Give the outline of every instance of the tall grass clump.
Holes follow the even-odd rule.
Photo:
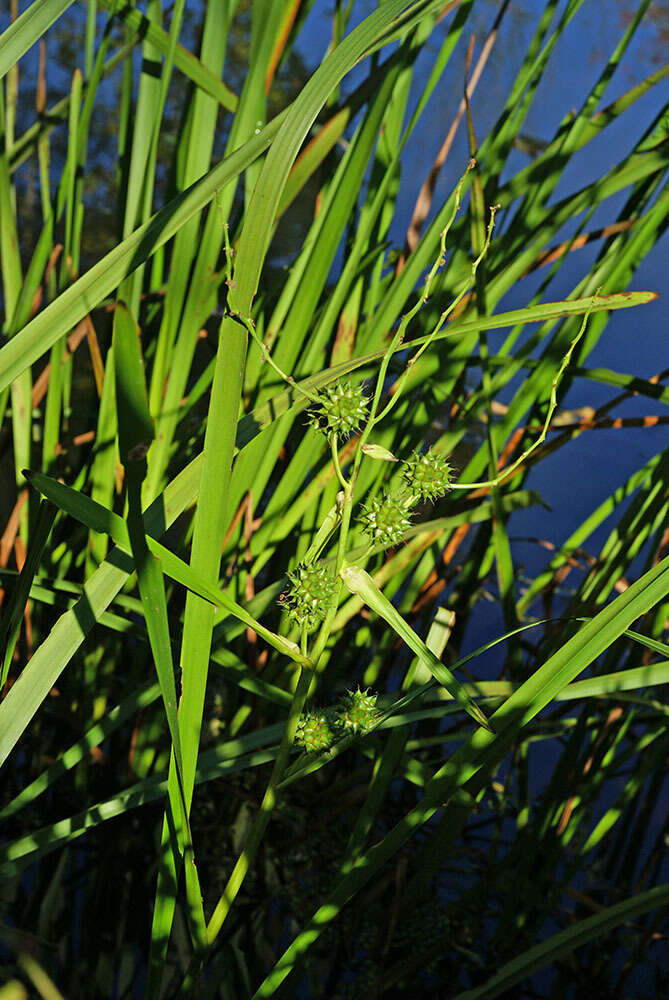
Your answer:
[[[487,37],[470,43],[473,16],[492,12],[475,0],[390,0],[330,5],[332,44],[312,73],[302,65],[320,6],[312,0],[213,0],[203,5],[38,0],[11,13],[0,35],[0,257],[3,316],[0,373],[2,448],[0,784],[2,996],[173,997],[449,997],[627,995],[639,976],[658,997],[669,983],[660,959],[669,886],[661,880],[666,819],[659,814],[669,740],[666,729],[669,455],[651,428],[666,423],[666,373],[622,372],[591,363],[593,350],[605,353],[611,313],[638,338],[657,292],[636,289],[635,273],[665,231],[669,198],[666,108],[639,124],[668,73],[664,66],[612,99],[606,91],[649,8],[642,0],[580,106],[544,126],[550,138],[523,161],[524,127],[557,44],[583,15],[584,0],[536,4],[529,45],[508,93],[485,92],[486,61],[512,5],[498,4]],[[651,441],[633,471],[618,472],[576,524],[555,511],[526,564],[518,540],[560,469],[569,469],[573,494],[584,493],[583,470],[555,463],[607,427]],[[435,162],[420,177],[402,176],[406,158],[466,50],[461,107]],[[570,180],[595,140],[628,121],[626,155],[579,189]],[[57,100],[50,98],[52,52],[57,42],[71,76]],[[452,189],[437,180],[460,119],[468,155],[443,167]],[[476,122],[481,92],[497,117],[486,136]],[[648,401],[652,416],[624,416],[631,396]],[[596,392],[598,409],[568,409],[575,397]]]

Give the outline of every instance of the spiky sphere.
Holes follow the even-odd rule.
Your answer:
[[[365,531],[370,537],[374,543],[389,547],[401,542],[406,531],[410,528],[411,524],[407,511],[400,499],[390,494],[381,497],[375,496],[370,498],[364,506],[360,517]]]
[[[344,729],[354,734],[367,732],[374,727],[380,715],[376,707],[377,695],[366,691],[361,691],[358,687],[357,691],[349,691],[340,701],[337,707],[337,717],[340,724]]]
[[[280,597],[280,602],[287,611],[290,618],[297,625],[311,631],[325,618],[327,611],[332,605],[335,589],[335,581],[329,575],[324,565],[316,563],[308,565],[301,563],[288,573],[289,587]]]
[[[309,410],[313,425],[327,435],[336,434],[343,439],[356,431],[367,414],[368,401],[361,384],[356,386],[350,382],[338,382],[326,387],[318,394],[318,404]]]
[[[294,742],[301,746],[309,753],[321,752],[332,747],[337,738],[337,721],[331,710],[304,713],[299,719],[295,735]]]
[[[405,480],[413,495],[423,501],[432,501],[446,493],[450,488],[452,469],[446,457],[432,450],[422,454],[415,452],[406,462],[403,472]]]

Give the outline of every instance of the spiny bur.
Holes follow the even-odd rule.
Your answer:
[[[341,438],[346,438],[356,431],[367,415],[368,401],[361,384],[355,386],[349,381],[343,382],[339,381],[319,391],[318,402],[309,411],[312,425],[323,432],[329,437],[334,434]]]
[[[317,627],[325,618],[328,610],[332,605],[336,584],[324,565],[318,563],[308,564],[301,563],[288,573],[289,585],[286,591],[279,598],[280,604],[286,609],[291,620],[300,627],[310,631]]]
[[[379,544],[386,548],[397,544],[402,541],[405,534],[411,525],[407,510],[399,498],[391,494],[386,494],[382,496],[373,496],[364,504],[360,517],[364,530],[374,544]]]
[[[337,732],[338,727],[337,720],[331,709],[326,709],[321,711],[313,711],[305,713],[300,717],[295,734],[294,742],[303,747],[307,753],[316,753],[331,749],[339,734]]]
[[[413,496],[417,499],[423,501],[432,501],[449,491],[452,475],[452,469],[446,457],[431,450],[422,454],[416,451],[411,456],[404,464],[403,476]]]
[[[336,710],[338,720],[343,729],[353,734],[366,733],[375,726],[380,716],[379,712],[376,707],[377,695],[359,689],[351,691],[341,698]]]

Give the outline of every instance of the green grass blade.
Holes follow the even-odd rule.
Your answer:
[[[171,828],[175,829],[180,844],[173,840],[173,849],[178,858],[181,849],[188,857],[186,880],[189,915],[194,946],[199,950],[206,943],[206,928],[200,887],[195,864],[186,800],[183,757],[177,707],[177,698],[163,573],[159,562],[148,549],[141,507],[141,485],[146,473],[145,455],[154,432],[149,410],[139,338],[139,330],[129,310],[119,302],[114,315],[114,346],[116,362],[116,395],[118,411],[119,448],[126,475],[128,502],[127,527],[147,629],[171,738],[173,759],[177,763],[178,781],[168,784],[168,807],[171,813]]]
[[[341,572],[342,579],[349,590],[363,599],[366,604],[386,621],[397,634],[412,650],[419,659],[430,671],[438,682],[443,685],[467,713],[481,726],[492,732],[486,716],[457,680],[413,630],[378,588],[371,577],[363,570],[356,566],[346,565]]]
[[[284,953],[254,995],[254,1000],[272,995],[340,910],[400,848],[420,826],[429,820],[439,806],[449,799],[454,791],[482,772],[487,782],[489,768],[504,757],[518,731],[532,719],[569,683],[573,680],[639,617],[651,609],[669,593],[669,557],[667,557],[585,625],[497,710],[492,717],[496,733],[491,733],[482,728],[476,729],[465,745],[437,772],[427,788],[424,799],[374,847],[359,857],[350,873],[344,876],[304,929]]]
[[[151,536],[147,535],[147,547],[159,561],[163,572],[195,595],[212,605],[223,608],[245,625],[255,631],[283,654],[306,665],[310,662],[302,656],[297,645],[266,628],[216,584],[211,584],[198,572]],[[59,508],[78,520],[93,532],[106,534],[124,551],[130,553],[131,548],[127,528],[122,518],[77,491],[42,474],[25,471],[28,481]],[[145,442],[140,432],[137,446],[141,450]]]
[[[270,123],[259,133],[214,168],[185,192],[175,198],[148,221],[111,251],[32,320],[7,344],[0,349],[0,391],[11,383],[24,370],[47,351],[63,334],[71,329],[93,308],[118,286],[123,279],[167,242],[190,218],[215,197],[217,190],[233,179],[266,150],[279,128],[285,112]]]
[[[6,877],[13,877],[42,857],[83,834],[89,829],[165,796],[167,788],[166,774],[159,774],[132,785],[115,796],[65,819],[3,846],[0,850],[0,872]],[[264,746],[276,739],[278,727],[274,726],[246,737],[224,743],[203,754],[195,778],[196,783],[210,781],[229,773],[234,773],[272,761],[276,755],[276,746],[254,753],[252,746]]]
[[[74,0],[35,0],[10,26],[0,37],[0,79],[4,78],[8,71],[43,35],[46,31],[71,5]]]
[[[217,76],[192,53],[181,45],[177,45],[174,54],[174,64],[184,75],[227,110],[234,112],[237,106],[237,97]],[[128,6],[116,12],[116,16],[123,20],[130,30],[139,37],[144,38],[166,57],[171,47],[170,36],[158,25],[151,21],[138,9]],[[116,4],[115,0],[99,0],[102,6],[112,11]]]
[[[501,968],[497,974],[484,986],[458,994],[456,1000],[481,1000],[498,996],[533,973],[590,941],[606,934],[621,924],[639,917],[655,909],[665,907],[669,901],[669,884],[664,884],[629,898],[604,909],[593,916],[577,922],[570,927],[525,952]]]
[[[2,650],[2,662],[0,668],[0,689],[4,687],[11,664],[22,620],[33,581],[38,569],[55,517],[56,509],[46,501],[41,503],[34,531],[31,537],[25,562],[6,605],[0,623],[0,650]]]
[[[33,656],[0,705],[0,767],[2,765],[58,678],[95,624],[121,590],[134,568],[131,557],[115,549],[86,582],[81,596],[74,607],[61,616]],[[164,493],[144,514],[146,533],[162,534],[193,501],[198,492],[200,463],[197,459],[173,481]]]

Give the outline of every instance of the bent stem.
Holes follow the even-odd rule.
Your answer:
[[[591,300],[591,304],[584,315],[581,326],[576,336],[572,341],[562,361],[559,369],[552,381],[549,406],[542,430],[537,440],[516,459],[512,464],[493,479],[485,481],[472,483],[452,483],[449,488],[461,490],[497,486],[510,477],[545,440],[552,418],[557,407],[557,389],[564,373],[569,364],[574,350],[584,334],[594,303],[594,299],[599,293],[599,288]]]
[[[231,312],[229,316],[243,325],[251,338],[258,348],[264,361],[274,370],[276,374],[292,388],[312,403],[318,402],[317,396],[303,386],[297,383],[294,377],[284,372],[272,357],[269,350],[264,342],[258,335],[255,328],[255,324],[251,316],[235,312]],[[234,252],[230,243],[228,222],[223,223],[226,277],[226,284],[231,288],[234,284],[232,264],[232,259]]]
[[[389,364],[392,357],[404,340],[409,323],[428,301],[433,281],[439,269],[445,262],[445,245],[447,236],[453,224],[460,206],[462,189],[468,173],[475,165],[475,161],[471,158],[464,173],[460,179],[456,188],[453,210],[443,230],[441,231],[439,253],[432,267],[425,278],[424,290],[415,305],[406,313],[402,316],[399,326],[382,359],[377,377],[375,392],[368,422],[361,436],[358,446],[358,454],[360,454],[374,425],[380,421],[387,411],[388,407],[379,416],[377,413]]]
[[[250,316],[243,316],[240,314],[230,314],[232,318],[239,322],[243,325],[258,348],[264,361],[272,368],[279,377],[298,393],[312,403],[318,404],[318,399],[317,395],[296,381],[294,377],[284,372],[274,360],[264,342],[258,335],[255,329],[255,324]]]
[[[439,334],[448,318],[475,282],[477,271],[489,248],[494,227],[495,216],[499,206],[495,205],[490,207],[490,218],[484,245],[478,257],[472,262],[470,276],[459,293],[446,309],[442,312],[434,329],[418,350],[408,361],[393,390],[393,394],[383,411],[375,417],[374,424],[384,419],[397,402],[412,368],[421,356]],[[441,256],[437,266],[443,258],[445,237],[447,230],[442,233]],[[471,160],[468,169],[475,163]],[[421,304],[426,301],[426,296],[421,300]],[[456,211],[460,200],[456,200]],[[465,181],[462,177],[460,184]]]

